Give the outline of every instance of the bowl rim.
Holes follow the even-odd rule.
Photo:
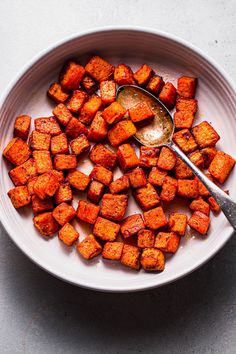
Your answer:
[[[97,33],[117,31],[130,31],[151,34],[170,40],[189,49],[199,55],[218,71],[235,93],[236,91],[236,85],[227,72],[211,57],[196,46],[181,38],[171,33],[164,31],[155,29],[151,27],[135,26],[128,26],[118,25],[114,26],[96,27],[74,33],[65,37],[42,50],[26,63],[10,81],[9,83],[3,91],[0,98],[0,110],[4,103],[13,88],[25,73],[34,65],[50,52],[70,41],[89,35]],[[184,267],[182,271],[159,284],[155,284],[155,278],[151,284],[131,285],[125,287],[115,288],[108,286],[87,283],[85,282],[77,282],[73,279],[66,278],[60,273],[43,264],[37,256],[29,252],[29,250],[21,243],[20,238],[14,236],[11,230],[10,225],[5,222],[4,216],[1,207],[0,209],[0,221],[2,225],[11,239],[23,253],[42,269],[54,276],[68,283],[85,288],[98,291],[120,293],[140,291],[159,287],[173,282],[193,272],[213,257],[226,243],[230,239],[234,232],[233,228],[228,231],[227,235],[224,235],[224,239],[208,252],[207,252],[186,270]]]

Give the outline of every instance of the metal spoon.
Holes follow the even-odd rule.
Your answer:
[[[136,140],[143,145],[150,147],[155,147],[166,146],[173,150],[186,164],[206,187],[217,202],[228,220],[236,231],[236,203],[223,191],[211,181],[201,172],[172,140],[173,133],[175,128],[173,119],[169,111],[160,100],[144,89],[134,85],[125,85],[119,87],[117,91],[117,100],[124,108],[128,109],[130,108],[139,102],[146,101],[155,113],[153,120],[148,124],[139,128],[135,136]]]

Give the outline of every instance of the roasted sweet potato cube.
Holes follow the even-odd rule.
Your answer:
[[[154,186],[161,187],[163,184],[164,180],[167,175],[168,172],[164,170],[162,170],[157,167],[153,167],[150,172],[148,178],[148,182]]]
[[[73,117],[69,122],[67,126],[66,127],[65,132],[67,136],[73,139],[77,138],[78,136],[82,134],[87,135],[88,133],[88,129],[84,124],[80,122],[77,118]]]
[[[152,110],[149,105],[145,102],[141,102],[133,106],[128,110],[130,119],[135,123],[144,122],[142,121],[146,120],[150,119],[154,117],[154,114]]]
[[[137,189],[133,192],[134,196],[135,199],[140,206],[143,210],[148,210],[154,207],[159,204],[160,200],[160,198],[157,193],[154,187],[149,183],[146,183],[148,184],[144,187],[139,188]]]
[[[166,107],[170,109],[174,107],[176,100],[176,89],[172,83],[168,82],[163,86],[163,87],[159,95],[159,99],[166,105]]]
[[[203,197],[207,197],[210,196],[210,192],[208,190],[200,180],[199,180],[196,176],[195,179],[198,183],[199,195]],[[204,174],[213,182],[213,180],[212,176],[208,173]]]
[[[104,195],[101,201],[101,209],[100,213],[102,217],[112,220],[117,221],[121,221],[123,218],[125,214],[128,204],[128,196],[126,195],[120,195],[108,194],[109,193],[105,194]]]
[[[60,74],[60,83],[63,88],[67,90],[76,90],[79,86],[82,79],[85,73],[85,69],[80,65],[77,63],[73,61],[68,61],[62,70]]]
[[[80,200],[78,204],[77,215],[78,218],[83,221],[90,224],[94,224],[95,223],[98,216],[100,210],[100,206],[94,204],[86,201],[84,200]]]
[[[174,169],[175,177],[178,179],[186,179],[193,177],[193,173],[191,169],[182,161],[183,160],[177,157],[176,162]]]
[[[192,152],[198,148],[198,146],[194,138],[188,129],[183,129],[173,134],[173,141],[180,147],[183,152],[187,154]]]
[[[124,144],[120,146],[119,147],[117,153],[118,160],[121,168],[124,171],[137,167],[139,164],[139,160],[133,147],[129,144]]]
[[[126,191],[129,187],[130,186],[129,177],[126,175],[124,175],[114,181],[109,185],[109,189],[112,194],[117,194]]]
[[[31,197],[28,190],[27,186],[18,186],[14,188],[10,190],[9,189],[8,195],[13,205],[16,209],[23,207],[27,205],[31,202]]]
[[[198,183],[195,179],[193,180],[186,180],[188,179],[183,180],[179,179],[178,182],[178,187],[177,194],[182,197],[193,199],[197,198],[199,195]]]
[[[95,239],[94,235],[90,234],[83,239],[83,241],[78,244],[77,247],[78,252],[86,259],[89,260],[99,255],[102,251],[102,247],[99,242]]]
[[[77,239],[79,238],[79,234],[76,230],[70,223],[66,223],[59,231],[58,236],[59,238],[64,244],[68,246],[72,246]]]
[[[93,231],[94,235],[103,240],[104,241],[115,241],[115,240],[117,237],[120,229],[120,225],[113,222],[109,220],[105,219],[101,217],[98,217],[94,225]]]
[[[74,170],[69,172],[67,178],[70,185],[76,189],[81,190],[79,191],[84,191],[87,187],[90,181],[90,177],[83,173],[83,172],[76,170]]]
[[[64,202],[60,204],[53,210],[52,214],[53,216],[60,225],[62,226],[67,223],[71,220],[76,216],[76,212],[73,206],[67,204],[67,203]]]
[[[157,166],[161,169],[166,170],[168,171],[173,169],[176,163],[176,156],[174,152],[168,148],[164,146],[161,150],[157,164]]]
[[[50,237],[54,235],[58,231],[60,227],[59,225],[52,215],[52,212],[45,212],[34,216],[33,221],[34,225],[41,235],[48,237]]]
[[[144,172],[142,168],[137,168],[128,172],[129,182],[130,180],[130,186],[133,188],[138,188],[146,186],[147,182],[147,180]]]
[[[34,122],[36,131],[43,133],[49,134],[53,136],[61,133],[61,129],[55,117],[44,117],[40,118],[36,118]]]
[[[54,167],[55,169],[60,171],[61,170],[73,169],[76,168],[77,164],[77,162],[76,155],[75,155],[57,154],[54,159]]]
[[[122,243],[124,242],[106,242],[103,249],[102,253],[102,257],[105,259],[112,260],[120,260],[122,253],[124,244]]]
[[[107,81],[102,81],[100,84],[100,93],[103,105],[108,105],[115,101],[116,97],[116,82],[115,84],[114,80],[105,80]]]
[[[114,78],[115,82],[119,85],[122,85],[135,84],[134,78],[133,77],[133,73],[130,67],[124,64],[119,64],[115,69],[114,74]]]
[[[177,84],[177,92],[179,96],[186,98],[194,98],[197,84],[197,78],[185,76],[183,76],[179,78]]]
[[[28,137],[31,123],[31,117],[27,115],[23,115],[16,117],[14,125],[14,137],[18,137],[26,141]]]
[[[51,210],[54,208],[53,201],[51,198],[43,199],[45,200],[40,199],[37,195],[32,195],[32,209],[34,214]]]
[[[98,56],[93,56],[87,64],[86,63],[85,69],[88,74],[97,81],[100,82],[107,80],[111,77],[114,71],[114,67],[109,63],[100,57]]]
[[[196,99],[192,99],[184,98],[180,97],[182,98],[177,98],[176,103],[176,111],[183,111],[192,112],[194,115],[197,111],[198,107],[198,101]]]
[[[204,121],[192,128],[192,133],[199,147],[199,148],[203,148],[211,146],[215,146],[215,145],[220,138],[220,137],[215,130],[207,121]]]
[[[20,138],[16,137],[11,140],[8,144],[3,151],[3,156],[9,161],[13,164],[17,166],[22,164],[30,158],[31,152],[28,146],[25,141]]]
[[[204,166],[204,159],[202,154],[201,151],[197,150],[195,150],[195,151],[189,154],[189,156],[188,156],[191,161],[200,169],[202,169]]]
[[[93,95],[83,106],[80,113],[79,119],[82,123],[86,124],[90,124],[98,110],[99,110],[102,104],[102,102],[101,97],[97,96],[98,95]]]
[[[184,236],[185,234],[186,229],[187,225],[187,217],[185,214],[177,213],[173,213],[170,215],[169,222],[170,230],[173,232],[178,234],[179,235]]]
[[[194,113],[190,111],[176,111],[174,114],[174,120],[175,128],[178,129],[190,129],[192,126],[194,119]]]
[[[148,64],[143,64],[134,74],[133,76],[135,80],[138,84],[140,86],[146,86],[146,85],[150,79],[153,73],[153,72],[152,68],[147,65]]]
[[[165,215],[162,207],[157,207],[155,208],[150,210],[143,213],[145,225],[149,228],[154,230],[167,225],[168,223],[168,221]]]
[[[143,250],[141,257],[141,264],[144,270],[149,271],[163,271],[165,266],[165,258],[163,253],[159,250],[155,248],[147,248]]]
[[[178,249],[180,241],[180,236],[173,232],[159,232],[156,237],[154,247],[164,252],[171,253],[176,253],[176,252]]]
[[[51,158],[50,153],[49,151],[41,150],[37,150],[33,151],[33,156],[35,163],[36,169],[39,174],[42,174],[48,172],[53,169],[52,161]]]
[[[42,174],[43,175],[38,176],[33,186],[34,193],[41,199],[46,199],[44,198],[52,197],[56,192],[59,186],[59,183],[57,178],[53,173],[51,170],[50,172]]]
[[[136,134],[136,128],[132,122],[131,120],[122,120],[113,126],[108,133],[108,137],[109,141],[112,146],[117,146],[124,142],[126,140],[130,138],[134,135]]]
[[[194,212],[191,217],[188,221],[188,225],[193,229],[199,232],[200,234],[205,235],[207,232],[209,228],[210,224],[210,220],[209,216],[208,216],[203,213],[199,211],[194,211]]]
[[[54,115],[60,123],[61,125],[66,126],[72,118],[73,117],[71,113],[65,104],[61,103],[60,103],[53,109],[53,113]]]
[[[108,130],[108,125],[106,121],[102,116],[102,112],[100,111],[98,111],[95,116],[91,124],[90,129],[88,135],[88,139],[95,142],[103,141],[107,136]]]
[[[169,176],[166,176],[163,183],[161,192],[160,196],[161,200],[166,201],[171,201],[175,198],[178,186],[178,184],[177,180]]]
[[[69,97],[69,93],[65,91],[59,83],[54,82],[54,83],[51,84],[47,92],[48,96],[53,100],[58,103],[64,103]]]
[[[153,94],[153,95],[158,96],[158,95],[162,89],[165,83],[164,82],[161,76],[155,75],[149,80],[149,81],[146,87],[147,90]]]
[[[69,147],[67,137],[65,133],[62,133],[56,136],[53,136],[51,139],[51,153],[52,155],[61,154],[65,154],[69,153]]]
[[[209,167],[209,171],[212,176],[216,180],[220,183],[224,183],[231,171],[235,164],[235,160],[229,155],[225,153],[222,151],[217,151],[217,152]]]
[[[107,186],[111,183],[113,179],[113,175],[112,171],[111,171],[100,165],[96,165],[93,169],[90,174],[90,178],[91,178],[102,183],[106,186]]]
[[[28,180],[36,176],[37,176],[37,171],[34,159],[30,158],[30,159],[21,165],[20,165],[9,171],[9,175],[15,186],[24,185],[28,182]]]
[[[133,269],[138,270],[140,269],[140,251],[138,247],[126,244],[124,244],[124,245],[121,258],[121,262],[123,265]]]
[[[75,90],[72,95],[68,103],[67,102],[67,107],[70,112],[77,114],[80,112],[83,106],[88,99],[89,97],[87,93],[81,90]]]
[[[95,203],[98,203],[102,197],[103,193],[104,193],[105,187],[102,183],[94,180],[94,182],[93,180],[89,186],[87,194],[88,199],[89,199]]]
[[[190,206],[189,206],[191,210],[195,211],[199,211],[207,215],[209,215],[210,211],[210,207],[209,204],[200,197],[200,198],[195,199],[191,202]]]
[[[61,183],[55,194],[55,202],[57,205],[62,203],[63,202],[71,202],[73,198],[73,196],[71,188],[69,184],[69,183],[65,182],[67,183]]]
[[[153,230],[143,229],[138,232],[137,246],[141,248],[149,248],[154,246],[155,236],[155,234]]]
[[[98,164],[108,169],[113,169],[115,166],[117,157],[115,153],[102,144],[96,144],[92,149],[89,156],[91,160],[94,164]]]
[[[155,148],[143,146],[141,146],[140,149],[140,166],[150,168],[148,167],[152,167],[157,166],[158,158],[158,157],[160,150],[159,148]]]
[[[209,167],[217,152],[216,148],[212,147],[207,147],[205,148],[201,150],[200,150],[203,157],[204,162],[204,166],[202,166],[206,169],[209,168]]]
[[[30,195],[32,196],[34,193],[34,185],[37,179],[37,176],[34,177],[29,179],[29,181],[27,183],[27,187]]]
[[[65,181],[64,175],[63,171],[51,170],[53,171],[51,171],[53,175],[57,180],[60,184],[61,183]]]
[[[46,133],[41,133],[35,130],[33,130],[29,140],[30,146],[33,150],[50,150],[51,135]]]
[[[90,150],[90,144],[87,138],[84,134],[83,134],[78,137],[70,142],[71,149],[73,154],[77,155],[81,155],[86,152]]]
[[[89,94],[91,95],[92,94],[96,92],[98,88],[98,87],[96,83],[90,76],[86,74],[86,76],[85,74],[81,82],[81,84],[82,88]]]
[[[122,119],[126,112],[126,110],[120,103],[115,101],[116,102],[111,103],[101,114],[102,116],[108,124],[111,124],[116,123]]]
[[[213,212],[217,212],[216,213],[220,211],[220,207],[218,203],[216,201],[211,195],[207,200],[208,204],[209,203],[210,208]]]

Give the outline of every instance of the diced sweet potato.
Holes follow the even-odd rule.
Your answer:
[[[141,264],[144,270],[149,271],[163,271],[165,266],[165,258],[163,253],[159,250],[155,248],[147,248],[143,250],[141,257]]]
[[[34,214],[35,214],[46,211],[52,210],[54,206],[53,204],[53,200],[51,198],[43,199],[45,200],[40,199],[37,195],[32,195],[32,209]]]
[[[177,213],[173,213],[170,215],[169,222],[170,230],[173,232],[178,234],[179,235],[184,236],[187,226],[187,217],[185,214]]]
[[[61,125],[66,126],[72,118],[73,117],[70,111],[65,104],[61,103],[60,103],[53,109],[53,113],[56,118],[57,118]]]
[[[194,199],[198,197],[199,196],[198,183],[195,179],[193,180],[189,180],[185,179],[183,180],[179,179],[178,182],[178,187],[177,194],[182,197]]]
[[[189,154],[189,156],[188,156],[191,161],[200,169],[202,169],[204,166],[204,159],[202,154],[201,151],[197,150],[195,150],[195,151]]]
[[[8,144],[3,151],[3,156],[9,161],[13,164],[17,166],[22,164],[30,158],[31,152],[28,146],[25,141],[20,138],[16,137],[11,140]]]
[[[114,79],[117,84],[121,86],[122,85],[126,85],[133,84],[134,86],[135,82],[133,77],[133,73],[130,67],[124,64],[120,64],[115,68],[114,75]]]
[[[216,201],[211,195],[207,200],[209,204],[210,208],[213,212],[217,212],[216,213],[220,211],[220,207],[218,203]]]
[[[195,179],[198,183],[199,195],[203,197],[207,197],[210,196],[210,192],[208,190],[200,180],[199,180],[196,176]],[[208,173],[204,174],[213,182],[213,180],[212,176]]]
[[[83,239],[83,241],[78,244],[77,247],[78,252],[86,259],[89,260],[99,255],[102,251],[102,247],[99,242],[95,239],[94,235],[90,234]]]
[[[96,92],[98,88],[97,84],[96,83],[90,76],[86,74],[83,78],[81,82],[81,85],[84,90],[89,94],[91,95],[92,94]]]
[[[191,217],[188,221],[188,225],[193,229],[199,232],[200,234],[205,235],[207,232],[209,228],[210,224],[210,218],[206,215],[203,213],[199,211],[194,211],[194,212]]]
[[[140,149],[140,166],[150,168],[148,167],[152,167],[157,166],[158,156],[160,151],[159,148],[155,148],[143,146],[141,146]]]
[[[106,242],[103,249],[102,253],[102,257],[105,259],[112,260],[120,260],[122,253],[124,244],[122,243],[124,242]]]
[[[139,103],[134,106],[133,106],[128,110],[130,119],[135,123],[144,122],[142,121],[146,120],[150,119],[154,117],[154,114],[152,110],[148,104],[144,101]]]
[[[138,232],[137,246],[141,248],[149,248],[154,246],[155,236],[155,234],[153,230],[143,229]]]
[[[76,170],[74,170],[69,172],[67,178],[70,185],[76,189],[77,189],[80,191],[84,191],[87,187],[90,181],[90,177],[83,173],[83,172]]]
[[[139,160],[134,149],[133,148],[130,144],[124,144],[120,146],[119,147],[117,153],[118,160],[121,168],[124,171],[137,167],[139,164]]]
[[[31,202],[31,197],[28,190],[27,186],[18,186],[14,188],[10,190],[9,189],[8,195],[13,205],[16,209],[23,207],[27,205]]]
[[[145,225],[149,228],[154,230],[167,225],[168,223],[168,221],[165,215],[162,207],[157,207],[155,208],[150,210],[143,213]]]
[[[192,126],[194,120],[194,116],[193,112],[189,111],[178,111],[174,113],[174,120],[175,128],[178,129],[190,129]]]
[[[148,210],[154,207],[159,204],[160,200],[160,198],[157,193],[154,187],[149,183],[146,183],[148,184],[144,187],[139,188],[137,189],[133,192],[134,196],[135,199],[140,206],[143,210]]]
[[[51,157],[49,151],[41,150],[37,150],[33,151],[33,156],[35,163],[36,169],[39,174],[42,174],[51,171],[53,168]]]
[[[60,204],[53,210],[52,214],[53,216],[60,225],[62,226],[69,222],[76,216],[76,212],[73,206],[67,204],[67,203],[64,202]]]
[[[220,137],[215,130],[207,121],[204,121],[192,128],[192,133],[197,143],[200,148],[203,148],[211,146],[215,146],[215,145],[220,138]]]
[[[71,188],[69,184],[69,183],[65,182],[67,183],[61,183],[55,194],[55,203],[57,204],[61,204],[63,202],[71,202],[73,198],[73,196]]]
[[[98,95],[94,95],[90,97],[90,98],[83,106],[80,113],[79,119],[82,123],[86,124],[90,124],[98,110],[99,110],[102,104],[102,102],[101,97],[97,96]]]
[[[198,199],[193,200],[190,205],[190,209],[195,211],[199,211],[207,215],[209,215],[210,211],[210,207],[208,203],[203,200],[202,198],[198,198]]]
[[[108,138],[112,146],[117,146],[124,142],[126,140],[130,138],[134,135],[136,134],[136,128],[132,122],[131,120],[122,120],[113,126],[108,133]]]
[[[87,64],[86,63],[85,69],[88,74],[97,81],[100,82],[107,80],[111,77],[114,72],[114,67],[109,63],[100,57],[98,56],[93,56]]]
[[[112,182],[113,178],[113,174],[111,171],[100,165],[96,165],[91,172],[90,175],[91,178],[102,183],[106,186],[107,186]]]
[[[89,199],[95,203],[98,203],[102,197],[103,193],[104,193],[105,187],[102,183],[94,180],[95,181],[92,181],[88,189],[87,195],[88,199]]]
[[[177,98],[176,103],[176,111],[185,111],[192,112],[194,115],[197,111],[198,107],[198,101],[196,99],[182,98]]]
[[[105,219],[101,217],[98,217],[94,225],[93,231],[94,235],[103,240],[104,241],[115,241],[115,240],[117,237],[120,229],[120,225],[113,222],[109,220]]]
[[[34,150],[50,150],[51,135],[46,133],[41,133],[35,130],[31,133],[30,140],[29,139],[30,147]]]
[[[76,168],[77,164],[77,162],[76,155],[75,155],[57,154],[54,159],[54,167],[55,169],[60,171],[61,170],[65,170],[72,169]]]
[[[50,171],[50,172],[42,174],[43,175],[38,176],[33,186],[34,193],[41,199],[46,199],[44,198],[52,197],[56,192],[59,186],[59,184],[58,180],[54,175],[52,171]]]
[[[64,175],[63,171],[51,170],[53,171],[51,171],[53,175],[57,180],[60,184],[61,183],[65,181]]]
[[[22,139],[23,140],[27,140],[29,133],[31,122],[31,117],[27,115],[23,115],[16,117],[14,127],[14,134],[13,132],[14,137],[18,137]]]
[[[80,112],[83,106],[88,99],[89,97],[87,93],[81,90],[75,90],[72,95],[68,103],[67,102],[67,107],[70,112],[77,114]]]
[[[77,138],[78,136],[82,134],[87,135],[88,133],[88,129],[84,124],[80,122],[77,118],[73,117],[69,122],[67,126],[66,127],[65,132],[67,136],[73,139]]]
[[[102,116],[108,124],[111,124],[116,123],[122,119],[126,112],[126,109],[118,102],[113,102],[102,112]]]
[[[176,100],[176,89],[172,83],[168,82],[163,86],[163,87],[159,95],[159,99],[170,109],[174,107]]]
[[[147,182],[147,180],[144,172],[142,168],[137,168],[128,172],[129,182],[130,180],[130,186],[133,188],[138,188],[146,186]]]
[[[45,212],[34,216],[33,221],[34,225],[41,235],[48,237],[52,237],[58,231],[60,227],[56,220],[53,218],[52,213],[53,212]]]
[[[76,90],[79,86],[82,79],[85,73],[85,69],[80,65],[75,62],[71,61],[69,61],[64,67],[61,73],[60,74],[60,83],[63,88],[67,90]]]
[[[64,103],[69,97],[69,93],[65,91],[59,83],[54,82],[54,83],[51,84],[47,92],[48,96],[53,100],[58,103]]]
[[[133,269],[138,270],[140,269],[140,259],[139,261],[140,255],[140,251],[138,247],[126,244],[125,244],[123,248],[123,250],[121,258],[121,263],[125,266],[129,267]]]
[[[148,64],[143,64],[134,74],[133,76],[135,80],[138,84],[140,86],[146,86],[146,85],[150,79],[153,73],[153,72],[152,68],[147,65]]]
[[[70,146],[73,154],[78,155],[82,155],[84,153],[89,151],[90,149],[90,144],[87,138],[84,134],[83,134],[78,137],[70,142]]]
[[[222,151],[217,151],[217,152],[209,167],[209,171],[210,173],[213,177],[215,179],[220,183],[224,183],[227,178],[229,175],[235,164],[235,160],[229,155],[225,153]]]
[[[112,220],[117,221],[121,221],[125,215],[126,209],[128,205],[128,196],[126,195],[120,195],[108,194],[109,193],[105,194],[104,195],[101,202],[101,209],[100,213],[102,217]]]
[[[115,84],[114,80],[105,80],[107,81],[102,81],[100,84],[100,93],[103,105],[108,105],[115,101],[116,97],[116,82]]]
[[[91,160],[94,164],[98,164],[108,169],[113,169],[115,166],[117,157],[115,153],[102,144],[96,144],[92,149],[89,156]]]
[[[188,129],[183,129],[173,134],[173,141],[180,147],[183,152],[187,154],[192,152],[197,149],[198,146],[194,138]]]
[[[126,191],[129,187],[130,186],[129,177],[126,175],[121,176],[121,177],[114,181],[109,185],[109,189],[112,194],[117,194]]]
[[[168,172],[164,170],[162,170],[157,167],[153,167],[150,172],[148,178],[148,182],[154,186],[161,187],[163,184],[164,180],[167,175]]]
[[[178,184],[177,180],[169,176],[166,176],[163,183],[161,192],[160,196],[161,200],[166,201],[171,201],[175,198],[178,186]]]
[[[37,176],[34,177],[29,179],[28,183],[27,181],[27,187],[30,195],[31,197],[34,193],[34,185],[37,179]]]
[[[67,154],[69,151],[69,149],[67,137],[65,133],[62,133],[56,136],[53,136],[51,139],[51,154],[53,155],[60,154]]]
[[[43,133],[49,134],[53,136],[61,133],[61,129],[55,117],[44,117],[40,118],[36,118],[34,122],[36,131]]]
[[[183,76],[179,78],[177,84],[177,92],[179,96],[187,98],[194,98],[197,84],[197,78],[185,76]]]
[[[147,90],[153,94],[153,95],[158,96],[158,95],[162,89],[164,85],[164,82],[161,76],[155,75],[149,80],[149,81],[146,87]]]
[[[158,167],[164,170],[168,170],[168,171],[173,169],[175,165],[176,161],[176,156],[174,152],[168,148],[164,146],[161,150],[157,164]]]
[[[191,169],[178,157],[177,158],[176,163],[174,169],[175,177],[178,179],[186,179],[193,177],[193,173]]]
[[[98,216],[100,210],[100,206],[94,204],[86,201],[84,200],[80,200],[78,204],[77,215],[78,218],[83,221],[90,224],[94,224],[95,223]]]
[[[37,171],[34,159],[30,158],[30,159],[21,165],[20,165],[9,171],[9,175],[15,186],[24,185],[28,182],[28,180],[36,176],[37,176]]]
[[[178,249],[180,241],[180,236],[173,232],[159,232],[156,237],[154,247],[164,252],[171,253],[176,253],[176,252]]]
[[[204,162],[204,166],[202,166],[206,169],[209,168],[209,167],[217,152],[216,148],[212,147],[209,147],[205,148],[201,150],[200,150],[203,157]]]
[[[72,246],[77,239],[79,238],[79,234],[76,230],[70,223],[66,223],[59,231],[58,236],[59,238],[64,244],[68,246]]]
[[[98,111],[95,116],[91,124],[90,129],[88,134],[88,138],[89,140],[97,142],[102,141],[107,137],[108,129],[108,125],[104,118],[102,116],[102,112],[100,111]]]

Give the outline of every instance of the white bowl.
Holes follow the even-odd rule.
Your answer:
[[[236,128],[234,117],[236,110],[236,100],[234,87],[230,79],[226,74],[215,62],[193,46],[178,38],[155,30],[126,27],[127,28],[108,28],[89,31],[62,41],[33,59],[19,74],[7,89],[1,102],[0,143],[1,152],[12,137],[14,118],[21,114],[28,114],[34,117],[47,116],[51,114],[53,105],[45,94],[50,83],[55,80],[62,65],[68,58],[77,57],[82,64],[94,53],[99,54],[114,64],[122,62],[129,64],[135,69],[143,63],[147,63],[167,80],[176,83],[176,78],[184,74],[199,77],[197,96],[199,103],[199,111],[196,122],[205,119],[211,122],[222,137],[217,147],[235,156],[236,146]],[[32,221],[32,213],[28,210],[19,212],[14,209],[7,195],[7,191],[13,186],[8,176],[9,165],[2,158],[0,176],[1,209],[0,214],[2,223],[11,238],[25,254],[41,267],[57,277],[74,284],[92,289],[117,292],[122,291],[134,291],[156,287],[173,281],[185,275],[200,266],[216,253],[234,232],[222,213],[216,217],[212,217],[212,223],[207,237],[186,237],[181,239],[181,246],[177,254],[167,260],[165,271],[159,274],[132,271],[112,262],[105,262],[99,257],[90,262],[84,261],[79,257],[75,249],[69,250],[61,244],[57,237],[47,241],[38,234],[34,228]],[[232,182],[236,174],[232,173],[225,186],[229,190],[232,197],[236,197],[236,184]],[[89,173],[92,166],[88,161],[79,165],[79,169]],[[128,214],[139,210],[133,201],[129,207]],[[84,234],[88,232],[88,227],[81,226],[80,231],[82,240]],[[176,210],[182,206],[174,206]]]

